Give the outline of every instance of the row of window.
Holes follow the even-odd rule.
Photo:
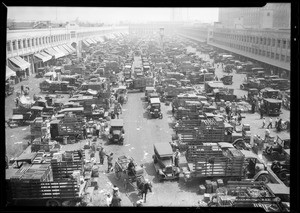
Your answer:
[[[244,42],[248,42],[254,44],[258,44],[275,47],[286,49],[290,49],[290,40],[288,39],[279,39],[263,37],[258,36],[242,35],[232,34],[215,32],[214,35],[214,37],[218,37],[223,38],[230,40],[240,41]]]
[[[271,59],[274,59],[282,62],[286,62],[289,63],[290,61],[290,56],[282,54],[272,52],[264,50],[262,50],[258,48],[254,48],[242,45],[229,42],[219,41],[221,40],[215,40],[214,38],[214,42],[219,44],[223,45],[240,50],[254,54],[267,57]]]
[[[26,48],[31,47],[39,46],[40,45],[49,44],[55,42],[64,41],[69,39],[71,35],[67,34],[61,34],[61,35],[43,36],[44,37],[26,39],[10,41],[7,42],[7,51],[9,51]]]

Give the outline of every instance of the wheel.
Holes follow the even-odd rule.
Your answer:
[[[46,206],[61,206],[61,203],[57,200],[56,200],[52,199],[54,200],[49,200],[46,202]]]
[[[287,179],[287,174],[291,173],[287,170],[283,170],[281,171],[277,174],[278,178],[282,181],[286,181]]]
[[[265,183],[269,183],[270,181],[270,180],[269,176],[265,174],[261,174],[256,180],[256,181],[260,181]]]

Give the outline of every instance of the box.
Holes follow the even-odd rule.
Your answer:
[[[224,183],[222,179],[217,179],[217,184],[218,188],[223,187],[224,187]]]
[[[206,187],[203,185],[199,185],[199,193],[200,195],[204,195],[206,190]]]
[[[203,201],[205,202],[209,202],[210,200],[210,194],[205,193],[204,196]]]
[[[212,193],[212,184],[210,180],[206,180],[205,183],[206,189],[206,193]]]

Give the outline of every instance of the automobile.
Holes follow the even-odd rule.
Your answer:
[[[286,90],[290,89],[290,81],[286,79],[278,78],[276,79],[271,79],[269,83],[269,86],[274,89],[282,90]]]
[[[224,85],[232,85],[233,83],[232,78],[233,80],[233,75],[224,75],[220,80],[222,81]]]
[[[263,98],[267,98],[278,99],[279,95],[280,95],[280,91],[279,90],[275,90],[271,88],[266,88],[261,90],[262,96]]]
[[[124,133],[125,135],[124,124],[123,119],[112,119],[110,123],[109,137],[108,137],[110,142],[115,142],[120,144],[123,145],[124,141]]]
[[[154,146],[154,153],[153,157],[154,165],[155,170],[157,173],[159,181],[168,180],[172,180],[176,179],[179,180],[180,168],[175,166],[174,167],[173,156],[173,151],[171,145],[168,143],[155,143]]]
[[[286,160],[288,156],[286,155],[290,155],[286,152],[287,148],[289,151],[290,147],[290,137],[282,138],[278,136],[275,143],[271,145],[267,145],[265,149],[265,154],[271,156],[272,160]]]
[[[265,111],[267,115],[272,115],[277,116],[281,114],[281,107],[282,101],[280,100],[269,98],[265,98],[263,99],[263,103],[264,111]]]
[[[161,106],[161,104],[159,98],[151,98],[150,101],[149,106],[149,110],[150,118],[158,118],[162,119]]]

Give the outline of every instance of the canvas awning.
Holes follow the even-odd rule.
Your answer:
[[[97,43],[97,41],[93,38],[91,38],[89,39],[95,43]]]
[[[16,76],[16,73],[7,66],[6,67],[6,80],[10,78],[12,76]]]
[[[9,60],[19,67],[21,70],[24,70],[30,67],[30,63],[29,63],[20,57],[18,55],[17,57],[9,58]]]
[[[95,42],[90,39],[87,39],[87,42],[91,43],[89,44],[94,44]]]
[[[45,52],[39,52],[39,54],[47,58],[48,59],[48,57],[50,61],[51,60],[53,56],[48,54]],[[49,60],[47,60],[47,61],[48,61]]]
[[[66,46],[74,52],[76,52],[76,49],[70,44],[66,44]]]
[[[86,40],[82,40],[82,41],[88,48],[90,45]]]
[[[40,53],[36,53],[35,55],[34,53],[34,56],[40,59],[44,62],[48,61],[53,57],[49,55],[45,56]]]
[[[57,47],[59,48],[58,49],[65,54],[65,56],[70,54],[69,51],[68,51],[61,45]]]
[[[67,45],[62,45],[61,47],[65,49],[67,51],[69,52],[67,53],[73,53],[73,52],[70,48],[69,49]]]
[[[66,54],[57,46],[52,48],[61,55],[60,57],[66,56]]]
[[[59,53],[57,53],[54,49],[50,48],[46,49],[44,51],[52,56],[54,56],[55,59],[59,58],[59,56],[60,58]]]

